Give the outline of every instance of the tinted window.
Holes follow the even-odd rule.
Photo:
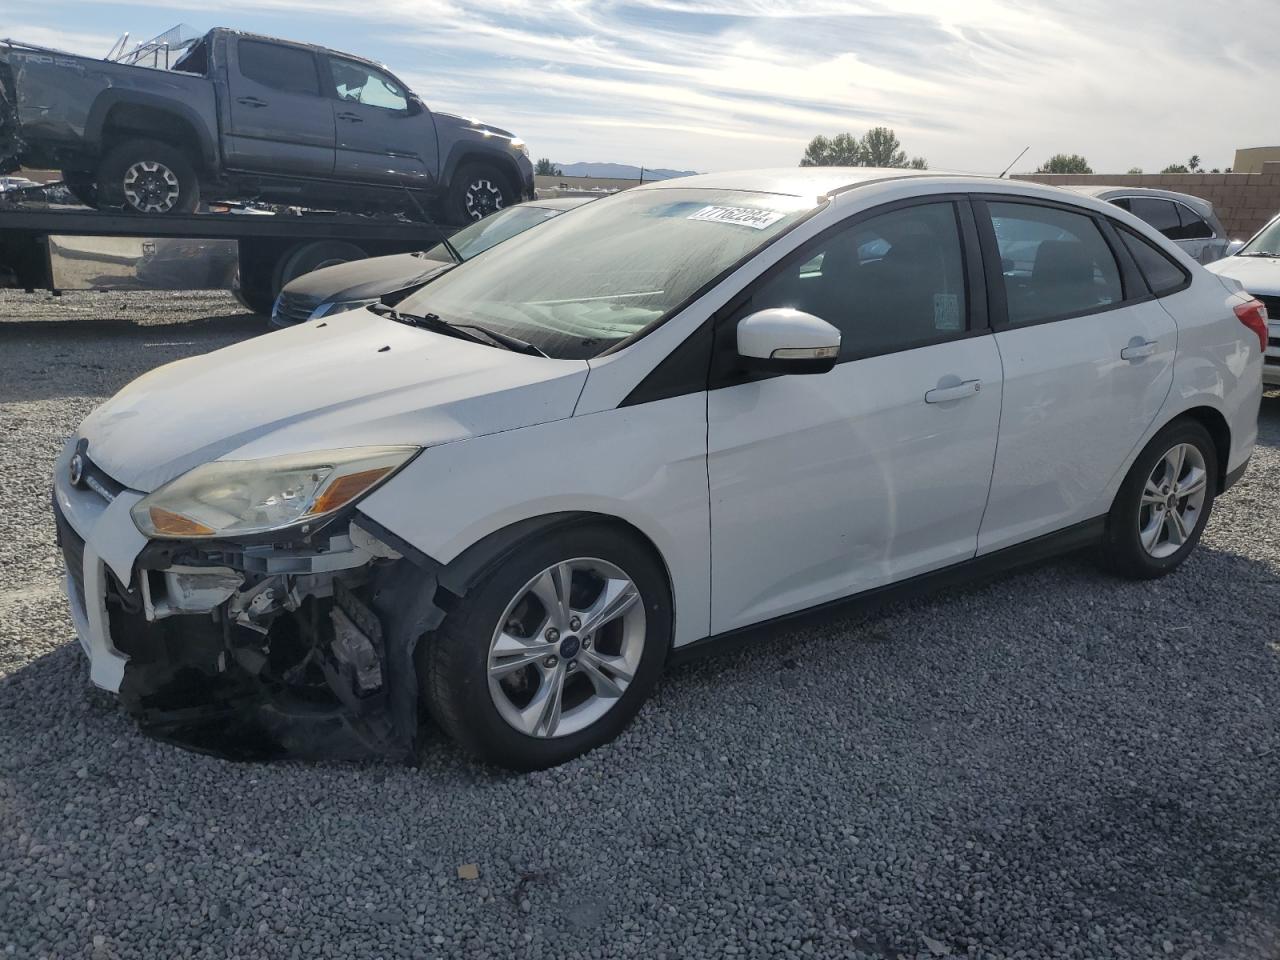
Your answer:
[[[1000,252],[1010,326],[1016,326],[1093,311],[1123,301],[1122,285],[1118,266],[1108,244],[1091,217],[1054,208],[1018,203],[989,203],[989,208]]]
[[[1213,239],[1214,231],[1210,224],[1187,206],[1179,203],[1175,204],[1180,218],[1180,226],[1176,235],[1171,239],[1182,240]]]
[[[264,42],[240,40],[238,44],[239,68],[243,76],[265,86],[288,92],[319,95],[320,90],[315,61],[311,51]]]
[[[1157,295],[1168,293],[1182,286],[1187,278],[1183,270],[1162,251],[1124,227],[1117,227],[1118,231],[1127,248],[1137,264],[1152,292]]]
[[[1145,197],[1126,198],[1125,203],[1117,203],[1167,236],[1171,236],[1179,231],[1181,224],[1175,204],[1171,201],[1165,199]]]
[[[407,110],[408,100],[403,88],[386,74],[364,64],[336,57],[330,57],[329,62],[338,99],[399,111]]]
[[[750,311],[787,306],[815,315],[841,329],[841,359],[906,350],[962,332],[968,327],[964,264],[954,205],[948,202],[912,206],[853,224],[801,253],[752,292]]]

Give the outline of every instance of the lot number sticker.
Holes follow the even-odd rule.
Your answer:
[[[785,216],[784,212],[753,208],[712,205],[708,205],[690,215],[689,220],[736,224],[760,230],[765,229],[777,222]]]

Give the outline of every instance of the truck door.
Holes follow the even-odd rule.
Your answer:
[[[322,94],[317,57],[311,48],[261,40],[236,37],[231,40],[228,76],[230,125],[223,150],[228,168],[283,175],[331,176],[334,168],[335,144],[334,118],[330,100]]]
[[[331,54],[324,54],[332,82],[332,108],[336,140],[335,172],[340,178],[367,182],[400,185],[429,186],[435,182],[438,162],[437,141],[433,119],[428,111],[391,75],[366,63]]]

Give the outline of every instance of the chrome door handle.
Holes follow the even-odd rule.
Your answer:
[[[937,387],[926,392],[924,398],[926,403],[935,404],[964,399],[979,394],[981,387],[981,380],[975,379],[962,382],[953,386]]]
[[[1132,361],[1149,357],[1155,354],[1158,346],[1157,341],[1143,340],[1136,338],[1121,350],[1121,359]]]

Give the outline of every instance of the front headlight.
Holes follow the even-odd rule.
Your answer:
[[[527,145],[524,141],[518,138],[515,138],[510,141],[510,146],[519,153],[528,158],[530,155]]]
[[[314,320],[369,306],[380,301],[376,298],[346,301],[331,301],[322,304],[312,311],[308,319]]]
[[[140,500],[130,511],[136,526],[147,538],[192,539],[254,535],[271,532],[324,518],[368,493],[419,452],[416,446],[350,448],[252,460],[209,462],[182,475]]]

